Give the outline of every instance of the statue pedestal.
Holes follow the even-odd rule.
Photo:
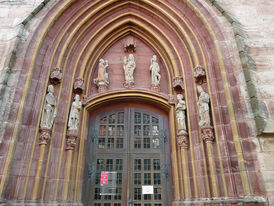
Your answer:
[[[98,92],[100,93],[108,91],[107,90],[107,85],[105,84],[98,84]]]
[[[187,133],[181,133],[183,134],[178,133],[177,136],[177,142],[178,146],[184,148],[182,149],[187,149],[189,148],[189,144],[188,135]]]
[[[128,81],[124,82],[124,87],[128,89],[130,89],[134,87],[134,82],[126,82]]]
[[[51,129],[47,128],[40,128],[39,132],[40,130],[39,145],[47,145],[50,139],[51,133]]]
[[[207,143],[212,143],[214,142],[214,138],[213,127],[211,126],[203,126],[202,128],[201,126],[202,136],[202,137],[206,144]]]
[[[152,90],[156,92],[160,92],[160,84],[151,84],[151,90]]]
[[[74,150],[75,146],[76,146],[76,142],[78,137],[78,130],[68,130],[67,133],[66,146],[66,150]]]

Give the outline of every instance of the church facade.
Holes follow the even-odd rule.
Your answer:
[[[266,25],[274,19],[272,12],[274,4],[268,0],[260,3],[253,1],[249,3],[219,0],[81,0],[39,1],[12,0],[0,2],[0,48],[1,52],[0,63],[0,205],[27,205],[142,206],[225,205],[274,205],[274,185],[274,139],[273,55],[274,45],[273,36],[274,30]]]

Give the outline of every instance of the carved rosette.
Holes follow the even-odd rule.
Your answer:
[[[204,83],[206,83],[206,75],[205,68],[202,66],[196,66],[194,69],[194,76],[196,83],[200,84],[200,85]]]
[[[213,128],[212,126],[203,126],[205,127],[201,127],[202,135],[202,137],[206,144],[207,143],[211,143],[211,145],[214,141],[214,137]]]
[[[172,83],[173,88],[176,90],[180,90],[184,91],[184,87],[183,78],[182,76],[177,76],[179,77],[174,77]]]
[[[45,128],[40,128],[40,134],[39,141],[39,145],[47,145],[50,139],[51,135],[51,129]]]
[[[189,144],[188,135],[186,134],[181,134],[179,135],[178,133],[177,138],[177,142],[178,146],[184,148],[182,149],[187,149],[189,148]]]
[[[77,93],[82,94],[84,90],[84,79],[80,77],[79,77],[75,79],[74,86],[74,91]]]
[[[77,143],[78,134],[78,130],[69,130],[67,131],[66,144],[66,150],[74,150],[75,147]]]
[[[62,72],[61,68],[57,67],[55,67],[52,71],[50,75],[50,82],[54,84],[59,84],[61,82],[62,78]]]

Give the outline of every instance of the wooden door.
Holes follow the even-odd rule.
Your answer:
[[[125,108],[97,115],[89,131],[97,135],[90,135],[92,140],[90,141],[88,163],[88,178],[85,201],[85,205],[98,206],[124,206],[128,205],[135,206],[167,206],[169,202],[169,168],[168,159],[168,143],[166,133],[167,125],[167,121],[163,116],[147,110],[136,108]],[[102,189],[100,183],[101,172],[117,172],[116,187],[116,195],[101,195]],[[148,190],[154,194],[143,194],[144,186],[148,186]]]

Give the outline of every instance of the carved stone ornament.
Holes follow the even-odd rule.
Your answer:
[[[168,94],[168,103],[172,105],[175,105],[175,96],[172,94]]]
[[[180,92],[180,90],[184,91],[184,87],[183,78],[182,76],[177,76],[179,77],[174,77],[172,83],[172,85],[175,90],[179,90]]]
[[[42,128],[46,129],[51,130],[52,127],[57,114],[56,103],[56,99],[54,95],[54,87],[51,85],[49,85],[47,90],[48,92],[45,98],[43,107],[42,112],[42,114],[40,124],[40,128]]]
[[[97,78],[94,79],[94,84],[97,85],[98,89],[98,92],[103,92],[107,90],[107,86],[109,85],[108,75],[107,70],[109,65],[107,60],[101,59],[99,60],[98,73]]]
[[[149,69],[151,73],[151,85],[154,85],[154,88],[156,85],[160,85],[161,76],[160,73],[160,67],[158,63],[157,62],[157,57],[158,56],[154,55],[153,56],[151,59],[151,64]]]
[[[211,126],[209,108],[209,104],[210,100],[209,95],[205,92],[201,86],[197,86],[197,90],[199,95],[199,98],[197,104],[198,106],[200,119],[199,124],[200,127],[206,127]]]
[[[186,125],[186,117],[185,115],[186,105],[182,94],[178,94],[177,97],[178,102],[175,109],[176,109],[176,113],[177,129],[177,141],[180,147],[181,146],[185,148],[188,148],[188,145],[185,144],[188,144],[187,136],[188,136]],[[180,145],[179,143],[180,141]]]
[[[196,82],[201,85],[202,84],[206,82],[206,75],[205,68],[202,66],[196,66],[194,69],[194,77]]]
[[[134,75],[133,75],[136,68],[136,64],[134,59],[134,55],[133,54],[129,54],[128,59],[126,56],[124,57],[123,66],[125,78],[124,87],[126,88],[130,88],[134,87]]]
[[[79,77],[75,79],[74,86],[74,90],[75,92],[80,94],[83,93],[84,89],[84,79],[80,77]]]
[[[202,137],[206,144],[207,143],[212,143],[214,142],[214,138],[213,127],[209,126],[207,127],[201,127],[202,135]]]
[[[177,142],[178,146],[183,148],[184,149],[188,149],[189,147],[189,143],[188,136],[187,134],[183,134],[181,135],[177,135]]]
[[[78,134],[78,130],[69,130],[67,131],[66,146],[66,150],[74,150],[75,147],[77,143]]]
[[[74,98],[75,101],[73,102],[71,106],[69,118],[68,123],[68,130],[78,130],[80,119],[80,115],[82,107],[82,104],[80,100],[80,97],[77,93],[76,96]]]
[[[61,68],[57,67],[55,67],[52,71],[50,75],[50,82],[54,84],[59,84],[61,82],[62,78],[62,72]]]
[[[136,41],[133,36],[129,36],[125,39],[124,44],[124,51],[127,52],[132,52],[132,53],[136,51]]]
[[[40,134],[39,141],[39,145],[47,145],[50,139],[51,134],[51,130],[46,128],[40,128]]]

